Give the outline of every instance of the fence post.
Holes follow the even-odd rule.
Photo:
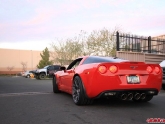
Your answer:
[[[119,51],[119,32],[117,30],[116,35],[116,51]]]
[[[151,36],[149,36],[148,39],[148,53],[151,53]]]

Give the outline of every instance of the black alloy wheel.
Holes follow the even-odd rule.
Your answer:
[[[88,105],[93,103],[93,99],[90,99],[86,97],[85,92],[83,87],[82,82],[79,76],[76,76],[73,81],[72,90],[72,94],[73,102],[77,105]]]

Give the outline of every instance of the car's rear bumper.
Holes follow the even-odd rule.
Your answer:
[[[84,88],[88,97],[90,98],[94,98],[100,96],[101,94],[105,94],[108,90],[108,92],[114,91],[119,92],[124,92],[122,91],[129,93],[131,91],[132,93],[136,92],[140,92],[142,91],[146,93],[152,90],[154,91],[153,95],[157,95],[161,88],[162,84],[162,76],[154,75],[149,78],[144,76],[140,77],[141,80],[139,84],[128,84],[126,79],[125,76],[98,76],[89,81],[87,82],[89,83],[84,83]]]
[[[108,97],[116,96],[114,97],[121,97],[124,93],[128,98],[129,94],[132,94],[133,98],[136,94],[139,94],[141,97],[142,94],[147,95],[157,95],[158,94],[158,90],[156,89],[127,89],[123,90],[111,90],[102,92],[97,96],[93,98]]]

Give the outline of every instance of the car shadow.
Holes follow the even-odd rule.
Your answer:
[[[109,99],[103,98],[99,98],[101,99],[95,99],[93,105],[94,106],[104,106],[119,107],[117,108],[122,107],[126,107],[133,108],[137,107],[135,108],[151,107],[155,106],[153,103],[149,102],[135,102],[132,100],[126,100],[126,101],[115,98],[107,98]]]
[[[149,107],[153,107],[157,105],[153,104],[152,100],[149,102],[135,102],[132,100],[126,101],[115,98],[100,98],[98,99],[94,99],[94,100],[93,104],[89,105],[85,105],[83,106],[88,106],[93,107],[98,106],[102,107],[100,106],[108,107],[112,107],[116,108],[114,107],[121,108],[119,107],[124,108],[122,107],[135,108],[136,106],[136,110],[138,108],[140,108],[140,109],[144,107],[144,108]],[[68,103],[72,103],[74,104],[72,100],[72,96],[71,95],[64,92],[60,92],[58,96],[68,100],[71,101]]]

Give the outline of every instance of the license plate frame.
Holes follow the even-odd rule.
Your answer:
[[[127,83],[130,84],[139,84],[140,83],[140,79],[139,76],[135,75],[129,75],[131,76],[127,76]]]

